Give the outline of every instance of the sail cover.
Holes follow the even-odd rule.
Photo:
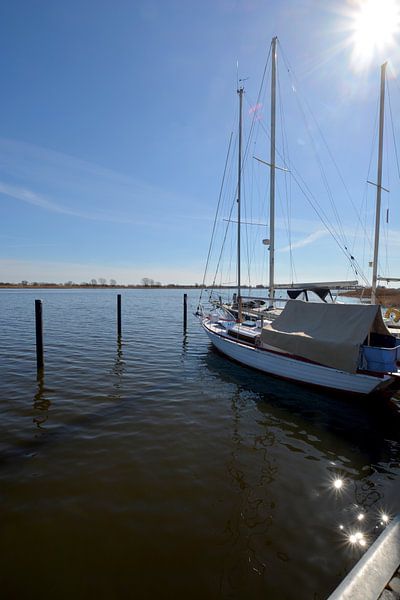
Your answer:
[[[380,306],[374,305],[340,304],[313,303],[296,300],[289,300],[281,314],[271,323],[263,327],[261,338],[262,343],[270,345],[294,355],[331,367],[349,372],[356,372],[358,363],[360,346],[365,340],[369,333],[376,333],[386,335],[391,335],[383,321]]]

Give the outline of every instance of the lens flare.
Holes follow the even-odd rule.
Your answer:
[[[353,48],[353,61],[357,67],[364,67],[372,58],[376,51],[380,51],[394,44],[396,35],[400,29],[400,9],[397,0],[358,0],[356,7],[351,13],[351,40]]]
[[[343,479],[339,478],[335,478],[333,481],[333,485],[334,489],[339,490],[341,490],[343,487],[344,483]]]
[[[383,525],[387,525],[390,519],[390,518],[386,513],[382,513],[380,519],[381,517],[381,524]]]
[[[364,548],[367,544],[367,542],[365,538],[363,533],[359,531],[356,532],[348,535],[348,542],[352,545],[358,545]]]

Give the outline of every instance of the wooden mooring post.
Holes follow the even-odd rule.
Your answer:
[[[36,348],[37,370],[39,374],[44,368],[44,360],[43,337],[43,331],[42,308],[42,301],[37,299],[35,302],[35,317],[36,339]]]
[[[187,329],[187,295],[185,292],[183,300],[183,326],[185,333]]]
[[[121,311],[121,294],[118,294],[117,297],[117,332],[118,338],[120,338],[122,333]]]

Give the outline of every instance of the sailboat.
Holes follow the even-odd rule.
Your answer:
[[[400,379],[400,343],[388,330],[383,320],[380,307],[375,304],[367,305],[305,302],[301,300],[289,299],[284,308],[273,320],[247,320],[244,314],[241,279],[241,188],[242,160],[242,110],[243,86],[237,89],[239,101],[238,170],[237,195],[237,310],[234,314],[221,304],[208,311],[200,305],[197,313],[202,327],[214,346],[226,356],[242,364],[272,375],[310,385],[364,395],[381,391]],[[275,213],[275,133],[277,41],[275,36],[271,46],[272,67],[271,72],[271,125],[270,168],[270,219],[269,256],[269,308],[273,308],[276,288],[274,279]],[[381,188],[381,169],[380,165],[377,187],[379,192]]]
[[[385,105],[385,99],[386,75],[387,61],[381,67],[380,100],[379,127],[378,165],[377,172],[377,183],[367,182],[376,186],[376,204],[375,221],[374,244],[374,252],[372,264],[373,270],[372,274],[371,297],[371,304],[377,303],[377,292],[378,282],[382,281],[391,282],[399,282],[400,278],[394,277],[383,277],[378,275],[378,263],[379,253],[380,231],[381,201],[381,195],[383,187],[382,182],[383,148],[384,115]],[[384,313],[385,321],[391,333],[399,337],[399,325],[397,325],[400,315],[400,311],[390,308]],[[393,313],[394,320],[391,319]]]

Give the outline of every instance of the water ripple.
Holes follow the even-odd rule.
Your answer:
[[[365,549],[347,541],[361,525],[369,545],[383,527],[380,515],[399,512],[400,445],[399,420],[392,407],[351,401],[336,395],[322,394],[242,368],[213,351],[191,313],[186,336],[182,330],[182,290],[131,290],[122,292],[123,337],[117,341],[115,320],[116,292],[111,290],[0,291],[1,460],[0,473],[3,524],[1,534],[5,597],[51,598],[57,588],[57,597],[108,598],[143,597],[272,598],[325,598]],[[45,370],[43,378],[36,379],[34,344],[34,298],[43,299],[45,343]],[[195,308],[197,293],[189,291],[190,307]],[[38,577],[46,564],[45,587]]]

